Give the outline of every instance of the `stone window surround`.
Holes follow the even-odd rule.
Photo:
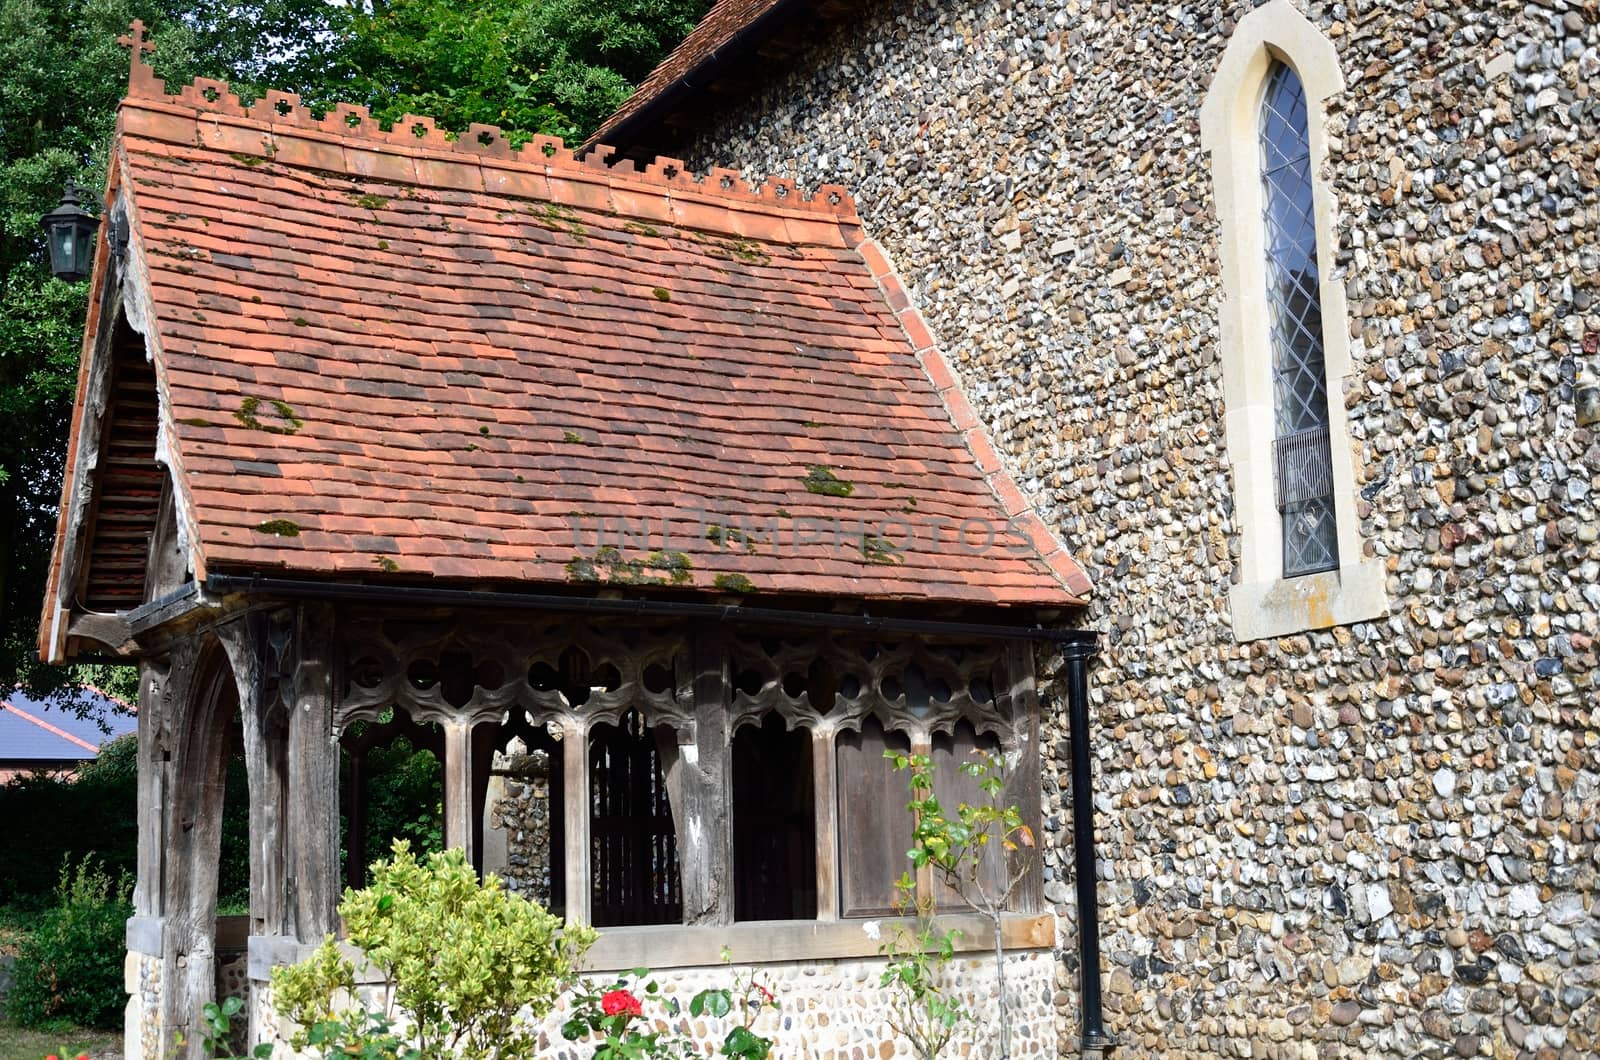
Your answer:
[[[1219,250],[1223,291],[1219,340],[1226,408],[1226,442],[1235,485],[1235,517],[1241,536],[1239,576],[1229,595],[1235,639],[1243,642],[1374,619],[1388,612],[1383,561],[1364,558],[1356,511],[1355,471],[1348,418],[1342,397],[1351,370],[1345,297],[1334,268],[1335,212],[1331,190],[1319,172],[1329,150],[1321,103],[1345,88],[1335,47],[1287,0],[1272,0],[1239,20],[1201,109],[1201,143],[1212,160],[1219,226]],[[1270,454],[1275,435],[1258,124],[1266,78],[1275,59],[1291,66],[1305,85],[1311,146],[1335,501],[1340,566],[1333,571],[1287,579],[1282,576],[1282,519],[1276,507]]]

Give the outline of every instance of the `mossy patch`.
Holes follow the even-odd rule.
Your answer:
[[[753,591],[754,587],[750,579],[742,574],[734,573],[724,573],[717,575],[714,579],[714,586],[719,589],[731,592],[748,593]]]
[[[847,497],[853,494],[854,488],[852,483],[839,479],[827,465],[808,465],[808,473],[803,481],[808,492],[821,495],[837,497]]]
[[[262,522],[254,528],[257,532],[274,536],[289,538],[294,538],[300,535],[301,529],[299,525],[291,520],[285,519],[273,519]]]
[[[240,152],[233,152],[229,157],[238,163],[248,167],[253,167],[262,165],[271,160],[268,158]]]
[[[699,244],[715,257],[735,259],[744,263],[766,265],[771,263],[771,257],[761,245],[751,240],[743,238],[728,239],[708,233],[685,229],[683,236],[690,241]]]
[[[585,242],[586,228],[579,222],[576,212],[564,205],[552,203],[545,203],[528,207],[530,215],[535,224],[553,231],[563,231],[572,236],[579,242]]]
[[[588,444],[587,441],[580,432],[568,429],[563,431],[563,441],[567,443],[578,444]]]
[[[635,220],[626,222],[623,226],[624,230],[634,234],[652,237],[659,237],[660,233],[656,227],[647,223]]]
[[[181,419],[177,422],[181,424],[193,427],[205,427],[220,426],[212,422],[212,421],[199,417]]]
[[[566,568],[569,580],[577,582],[601,582],[622,585],[681,585],[691,581],[692,560],[684,552],[657,550],[651,552],[642,559],[627,560],[614,546],[602,546],[592,558],[576,557],[567,563]]]
[[[600,578],[598,570],[592,561],[581,558],[575,558],[564,565],[569,581],[588,583],[598,582]]]
[[[248,395],[241,402],[240,407],[234,414],[236,419],[247,428],[280,435],[293,435],[303,427],[304,423],[296,414],[292,406],[280,399],[271,399],[268,403],[281,419],[283,423],[264,423],[256,416],[263,404],[262,398]]]
[[[734,527],[725,527],[718,524],[712,524],[707,529],[705,537],[712,542],[730,547],[735,547],[742,544],[747,552],[754,552],[756,548],[755,542],[741,529]]]
[[[652,289],[653,296],[660,301],[667,302],[671,301],[672,295],[666,288],[660,287],[656,287]]]
[[[363,208],[375,211],[386,207],[391,200],[385,196],[372,193],[365,193],[354,196],[356,204]]]
[[[393,573],[399,571],[400,567],[398,563],[392,557],[384,555],[377,555],[373,557],[373,562],[383,571],[387,573]]]
[[[682,584],[688,582],[691,578],[692,561],[688,555],[680,551],[654,550],[645,558],[644,567],[665,572],[669,580],[674,584]]]
[[[306,317],[298,316],[293,319],[293,324],[298,327],[303,327],[308,326],[309,323]]]
[[[891,565],[904,563],[904,555],[896,545],[878,536],[869,534],[862,537],[861,544],[861,553],[869,563]]]

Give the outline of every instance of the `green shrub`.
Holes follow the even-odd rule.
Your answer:
[[[596,934],[584,926],[569,927],[537,905],[504,890],[494,875],[481,882],[460,849],[429,854],[419,862],[405,841],[395,841],[392,858],[372,865],[372,885],[359,891],[346,890],[339,909],[351,941],[394,989],[390,1006],[381,1012],[335,1007],[352,990],[357,970],[331,937],[301,965],[273,970],[272,984],[278,1010],[306,1029],[293,1044],[317,1047],[330,1056],[367,1056],[376,1045],[386,1055],[414,1055],[424,1060],[449,1056],[469,1060],[494,1060],[537,1055],[535,1035],[518,1013],[526,1005],[536,1018],[549,1012]]]
[[[22,943],[13,971],[14,980],[7,998],[7,1017],[23,1027],[42,1028],[65,1024],[108,1029],[120,1027],[124,1007],[123,970],[125,923],[132,912],[128,897],[132,885],[125,874],[115,883],[96,859],[88,855],[74,868],[64,862],[57,888],[57,906],[42,915],[37,931]]]

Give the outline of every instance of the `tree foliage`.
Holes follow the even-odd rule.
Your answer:
[[[631,89],[694,24],[704,7],[701,0],[534,0],[374,0],[369,7],[355,9],[342,39],[334,46],[331,76],[311,96],[322,106],[337,100],[366,104],[380,121],[390,126],[408,113],[434,117],[443,127],[460,132],[473,122],[500,126],[517,141],[537,132],[581,139],[622,102]]]
[[[23,682],[36,691],[50,691],[68,683],[73,674],[40,665],[35,658],[37,627],[61,490],[62,467],[86,309],[87,283],[65,284],[50,277],[38,219],[58,202],[66,180],[98,191],[104,187],[107,149],[127,80],[128,54],[117,42],[135,16],[148,22],[157,46],[157,72],[178,81],[201,75],[292,79],[305,76],[309,49],[330,33],[329,6],[321,0],[0,0],[0,411],[8,428],[0,436],[0,683]]]
[[[49,277],[38,220],[56,204],[65,180],[102,190],[116,105],[125,90],[129,57],[116,42],[134,16],[145,20],[155,45],[155,72],[175,85],[203,75],[230,81],[249,97],[268,87],[297,92],[316,108],[343,101],[367,105],[386,125],[409,113],[435,117],[442,127],[460,132],[473,122],[500,125],[518,141],[538,132],[576,138],[587,134],[697,21],[705,0],[374,0],[344,4],[320,0],[0,0],[0,409],[8,428],[0,438],[0,683],[21,682],[42,693],[69,683],[74,674],[41,666],[34,657],[38,619],[61,491],[62,466],[86,308],[87,284],[64,284]]]

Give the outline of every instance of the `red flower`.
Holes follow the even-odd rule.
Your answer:
[[[601,1000],[603,1012],[608,1016],[615,1016],[620,1014],[632,1016],[642,1016],[642,1007],[640,1001],[627,990],[620,989],[604,993]]]
[[[768,1003],[772,1003],[776,1000],[774,994],[766,987],[759,983],[754,983],[755,989],[760,992]]]

